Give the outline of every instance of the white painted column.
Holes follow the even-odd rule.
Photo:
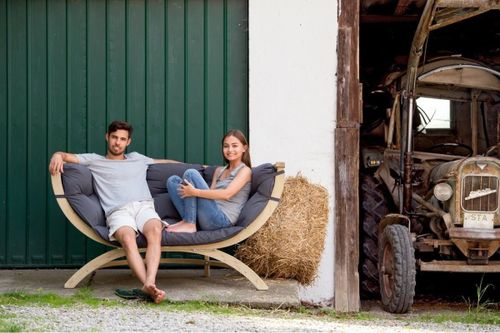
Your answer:
[[[285,161],[287,175],[295,175],[300,172],[311,181],[323,185],[330,193],[330,211],[328,231],[318,277],[313,285],[301,290],[301,300],[325,305],[332,304],[334,293],[334,248],[333,244],[334,180],[334,133],[336,117],[336,68],[337,64],[336,41],[338,28],[337,17],[337,1],[327,0],[249,0],[249,115],[250,143],[253,163],[257,165],[264,162]]]

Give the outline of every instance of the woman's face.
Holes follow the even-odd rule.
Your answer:
[[[223,154],[226,159],[230,162],[235,161],[241,161],[243,154],[247,149],[247,146],[242,144],[236,137],[232,136],[229,136],[224,139],[223,146]]]

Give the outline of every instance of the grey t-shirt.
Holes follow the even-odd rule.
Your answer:
[[[126,159],[122,160],[113,160],[107,159],[103,156],[94,153],[84,154],[76,154],[80,164],[88,166],[94,178],[97,193],[106,216],[108,216],[115,210],[128,203],[136,201],[153,200],[147,184],[146,177],[147,170],[149,165],[154,163],[154,160],[136,152],[133,152],[125,155]]]
[[[229,219],[233,225],[237,222],[238,218],[243,207],[246,202],[247,202],[251,188],[250,182],[247,182],[238,193],[237,193],[231,198],[227,200],[216,200],[217,204],[222,211]],[[224,170],[228,167],[227,165],[223,168],[221,170],[217,176],[216,180],[215,189],[224,189],[228,187],[230,183],[234,180],[237,174],[237,173],[246,165],[242,163],[232,171],[229,176],[222,180],[220,178]]]

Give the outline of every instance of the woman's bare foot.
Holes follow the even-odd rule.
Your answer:
[[[174,224],[171,224],[166,227],[167,231],[170,230],[172,230],[176,228],[185,223],[186,223],[186,222],[182,220]]]
[[[193,233],[197,231],[196,226],[196,224],[192,223],[188,223],[183,221],[176,224],[171,228],[167,228],[167,232],[178,232],[189,233]]]

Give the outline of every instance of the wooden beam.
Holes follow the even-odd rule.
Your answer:
[[[358,189],[359,179],[358,173],[359,157],[356,150],[359,145],[359,130],[354,128],[337,128],[335,138],[337,143],[335,175],[335,262],[334,270],[335,274],[335,310],[341,312],[358,312],[360,307],[358,266],[359,258],[359,209],[358,205],[359,197]]]
[[[335,283],[334,287],[335,299],[335,310],[341,312],[357,312],[360,308],[358,264],[359,258],[359,195],[358,191],[359,173],[359,125],[361,121],[361,95],[359,79],[359,0],[339,0],[338,20],[339,24],[338,44],[337,93],[337,126],[335,136],[335,213],[334,219],[335,229],[335,262],[334,267]]]

